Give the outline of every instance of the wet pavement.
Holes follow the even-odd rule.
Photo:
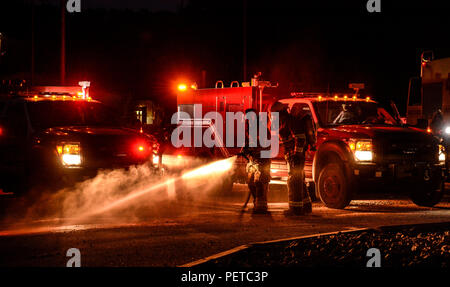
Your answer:
[[[69,248],[78,248],[81,252],[81,266],[179,266],[244,244],[328,232],[389,225],[440,222],[450,221],[450,200],[448,196],[434,208],[417,207],[406,197],[377,194],[368,195],[353,201],[345,210],[335,210],[326,208],[320,203],[313,203],[313,214],[293,219],[287,219],[281,214],[287,207],[287,195],[284,189],[272,190],[269,196],[270,217],[262,216],[252,217],[248,211],[240,213],[241,207],[246,197],[246,186],[236,184],[231,195],[218,196],[202,200],[172,203],[171,212],[152,213],[138,218],[100,216],[81,222],[72,221],[68,218],[51,218],[16,221],[10,217],[0,224],[0,266],[65,266],[67,261],[66,253]]]

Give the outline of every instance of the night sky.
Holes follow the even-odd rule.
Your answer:
[[[366,0],[352,1],[247,1],[246,25],[244,21],[243,1],[179,0],[144,1],[82,0],[82,13],[66,14],[67,48],[67,84],[75,84],[82,79],[91,80],[96,97],[107,102],[123,103],[133,99],[152,99],[171,109],[175,108],[174,86],[179,79],[200,83],[202,70],[206,70],[206,85],[211,88],[217,80],[224,80],[227,85],[233,80],[243,80],[243,34],[246,26],[247,52],[247,79],[260,70],[265,78],[293,90],[344,90],[350,82],[364,82],[368,88],[364,91],[383,103],[395,100],[401,112],[405,110],[409,78],[419,75],[420,54],[424,50],[433,49],[437,58],[450,56],[448,41],[449,18],[440,1],[382,1],[382,13],[367,13]],[[6,35],[7,54],[0,61],[0,78],[31,78],[31,38],[34,30],[35,48],[35,84],[59,84],[60,14],[59,1],[34,1],[34,22],[32,22],[31,0],[2,0],[0,6],[0,32]]]

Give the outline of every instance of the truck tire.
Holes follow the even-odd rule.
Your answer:
[[[432,207],[437,204],[442,200],[445,190],[445,180],[443,180],[439,183],[431,183],[427,184],[427,183],[418,184],[413,187],[411,191],[410,197],[413,203],[419,206]]]
[[[351,186],[350,186],[348,178],[346,177],[342,167],[337,163],[333,162],[327,164],[320,172],[318,180],[318,193],[321,201],[329,208],[338,209],[342,209],[346,207],[350,203],[352,194]]]

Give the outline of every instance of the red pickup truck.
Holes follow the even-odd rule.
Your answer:
[[[316,151],[307,151],[305,167],[306,180],[315,188],[316,193],[320,199],[328,208],[345,208],[350,202],[355,192],[359,192],[364,185],[373,181],[378,181],[384,184],[395,184],[403,190],[408,191],[413,202],[421,206],[433,206],[441,200],[444,192],[445,170],[445,152],[438,139],[425,131],[403,124],[392,116],[376,102],[366,98],[314,95],[316,96],[296,97],[280,100],[291,108],[295,105],[299,105],[302,110],[312,116],[317,128],[317,142]],[[273,165],[281,164],[280,160],[274,159]],[[274,172],[272,177],[283,176]]]

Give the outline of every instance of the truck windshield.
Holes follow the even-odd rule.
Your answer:
[[[398,125],[398,122],[384,109],[378,106],[378,104],[373,102],[351,101],[324,101],[314,103],[321,125],[324,126],[353,125],[369,124],[378,125]]]
[[[117,126],[118,124],[115,117],[110,110],[106,108],[103,104],[95,102],[65,101],[42,101],[40,102],[29,102],[27,106],[29,113],[31,123],[34,128],[43,128],[41,129],[60,126]]]

